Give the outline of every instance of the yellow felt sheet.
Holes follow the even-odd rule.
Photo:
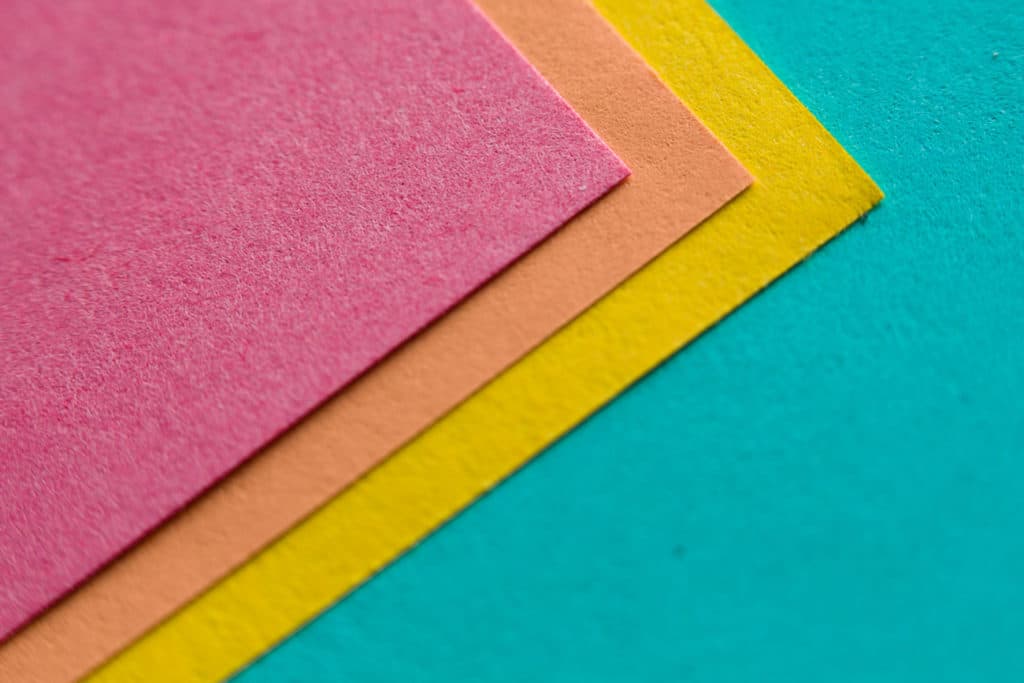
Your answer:
[[[847,226],[882,198],[877,186],[703,0],[596,0],[597,7],[757,178],[754,186],[692,233],[314,515],[92,675],[91,681],[136,681],[177,683],[212,680],[230,675],[362,582],[659,363]]]

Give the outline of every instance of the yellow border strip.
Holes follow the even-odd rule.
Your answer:
[[[371,576],[633,382],[847,226],[881,199],[879,189],[772,73],[702,0],[597,0],[598,8],[759,180],[747,192],[368,475],[252,560],[97,671],[89,680],[184,683],[217,679],[230,675]]]

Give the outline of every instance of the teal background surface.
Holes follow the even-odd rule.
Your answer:
[[[1017,0],[978,2],[714,0],[712,4],[883,187],[888,198],[875,212],[628,391],[479,503],[237,677],[240,683],[295,681],[632,681],[943,682],[1024,681],[1024,208],[1024,4]]]

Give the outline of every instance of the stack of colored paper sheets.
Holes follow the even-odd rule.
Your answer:
[[[370,577],[632,383],[869,210],[882,196],[871,180],[703,0],[234,0],[161,3],[144,0],[12,0],[0,20],[0,676],[4,681],[204,681],[228,678]]]

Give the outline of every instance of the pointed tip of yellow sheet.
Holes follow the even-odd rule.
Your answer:
[[[596,6],[758,179],[753,187],[572,323],[304,523],[96,672],[91,681],[213,681],[230,675],[373,574],[627,386],[849,225],[882,199],[881,190],[710,7],[701,0],[597,0]]]

